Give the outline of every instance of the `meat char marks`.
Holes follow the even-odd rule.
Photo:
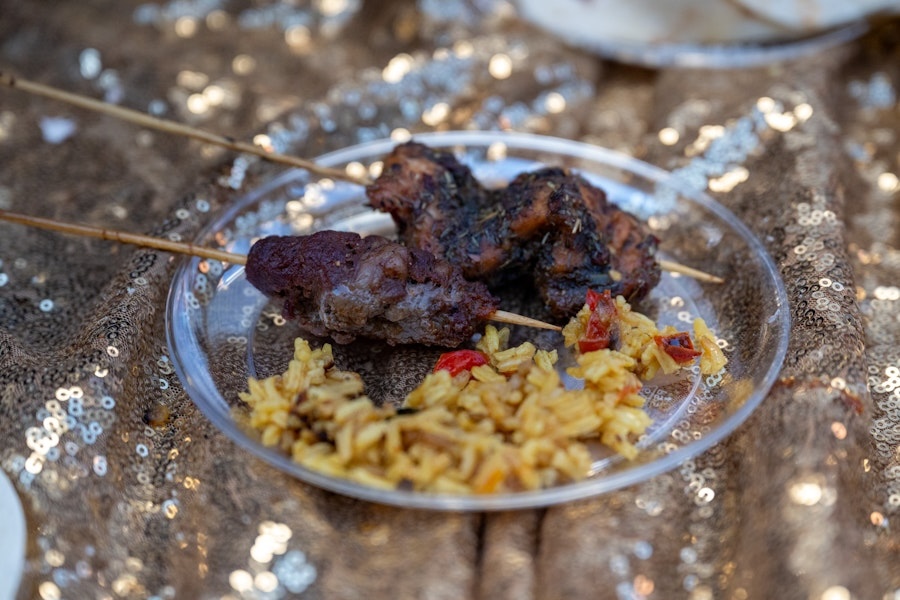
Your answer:
[[[272,236],[263,238],[253,244],[247,257],[246,274],[248,281],[267,296],[284,301],[284,316],[297,320],[302,328],[313,335],[330,337],[337,343],[348,343],[359,337],[383,340],[390,344],[420,343],[427,345],[455,347],[470,339],[477,329],[498,307],[498,302],[483,283],[466,281],[459,268],[425,251],[407,247],[378,236],[361,237],[353,232],[321,231],[308,236]]]
[[[385,161],[381,176],[366,190],[372,208],[392,214],[402,242],[409,247],[420,248],[459,266],[466,277],[497,285],[513,277],[531,275],[545,304],[556,319],[565,320],[581,309],[587,290],[609,291],[633,301],[641,300],[659,281],[660,269],[654,257],[658,242],[635,217],[607,201],[605,193],[580,176],[561,168],[545,168],[518,176],[504,189],[486,190],[453,154],[413,142],[399,145]]]

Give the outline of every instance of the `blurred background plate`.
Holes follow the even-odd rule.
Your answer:
[[[750,67],[800,57],[842,44],[861,36],[869,29],[867,20],[880,15],[898,14],[900,8],[895,0],[862,0],[855,2],[827,0],[632,0],[625,2],[618,0],[515,0],[521,18],[573,44],[618,61],[652,67],[678,66],[683,67],[714,68]]]
[[[15,597],[21,579],[25,561],[26,529],[24,514],[19,498],[14,487],[4,473],[0,470],[0,600],[11,599]]]

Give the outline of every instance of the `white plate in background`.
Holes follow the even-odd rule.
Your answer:
[[[5,600],[14,598],[18,589],[24,567],[25,557],[26,527],[24,513],[16,490],[4,473],[0,470],[0,600]]]

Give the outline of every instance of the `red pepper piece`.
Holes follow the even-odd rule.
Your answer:
[[[578,341],[579,352],[583,353],[608,348],[612,342],[615,332],[617,313],[616,305],[610,294],[609,290],[599,293],[589,289],[586,296],[586,303],[591,311],[584,333]]]
[[[688,333],[684,332],[679,332],[668,335],[659,335],[654,337],[657,345],[679,364],[683,364],[691,361],[695,358],[701,355],[701,352],[695,349]]]
[[[445,353],[440,356],[434,367],[434,372],[445,370],[449,371],[451,376],[455,376],[463,371],[467,371],[477,366],[488,364],[488,359],[486,355],[480,351],[463,349]]]
[[[584,335],[578,341],[579,352],[583,353],[608,348],[610,343],[611,337],[608,325],[604,324],[599,314],[595,311],[590,314]]]
[[[594,311],[599,303],[603,298],[605,296],[611,298],[609,290],[607,290],[603,293],[597,292],[588,288],[586,295],[586,299],[585,302],[591,311]]]

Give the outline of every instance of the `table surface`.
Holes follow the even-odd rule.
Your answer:
[[[900,518],[900,261],[897,208],[900,197],[900,26],[881,22],[861,38],[796,59],[744,69],[648,68],[614,62],[525,24],[505,2],[55,2],[1,0],[0,70],[245,140],[264,134],[277,148],[306,157],[405,130],[506,129],[555,135],[612,148],[681,174],[736,213],[764,243],[785,279],[793,322],[789,353],[780,378],[758,411],[727,440],[669,473],[604,496],[548,508],[484,514],[403,510],[341,497],[289,479],[237,448],[198,412],[175,377],[166,345],[163,306],[176,261],[167,254],[2,224],[0,228],[0,464],[22,500],[29,532],[20,598],[558,598],[785,598],[834,600],[900,598],[899,535],[891,520]],[[177,231],[189,238],[221,207],[280,168],[218,149],[5,88],[0,91],[0,208],[138,232]],[[47,419],[68,410],[72,427],[61,429]],[[211,211],[190,210],[198,197],[209,200]]]

